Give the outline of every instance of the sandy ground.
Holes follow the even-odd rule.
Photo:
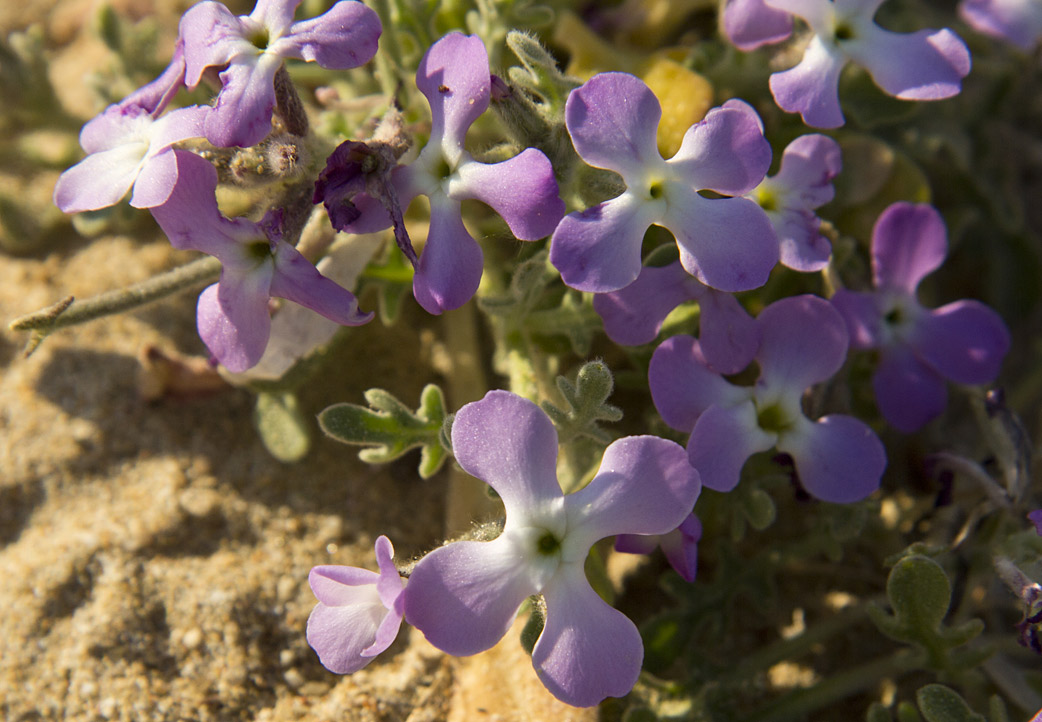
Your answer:
[[[7,321],[71,294],[81,298],[139,280],[189,258],[172,250],[152,225],[131,237],[78,238],[71,227],[45,256],[0,256],[0,613],[0,719],[16,722],[35,720],[579,720],[591,715],[560,706],[541,689],[513,634],[487,654],[461,661],[446,659],[410,629],[368,669],[345,679],[324,671],[304,639],[305,622],[314,602],[305,578],[313,564],[374,565],[373,542],[380,533],[391,537],[401,558],[412,556],[437,543],[444,518],[445,471],[425,483],[416,476],[414,456],[380,470],[358,462],[355,450],[321,438],[301,464],[281,465],[266,452],[253,429],[251,394],[230,388],[205,398],[145,402],[138,393],[139,353],[146,344],[196,355],[204,350],[194,330],[194,297],[189,295],[53,335],[29,359],[22,356],[25,335],[6,330]],[[361,403],[363,389],[379,384],[412,401],[436,374],[417,360],[425,358],[415,311],[390,331],[375,325],[350,331],[351,342],[321,388],[309,391],[301,401],[310,416],[336,400]],[[86,118],[95,109],[74,76],[106,53],[79,30],[95,3],[77,0],[1,4],[0,29],[4,34],[43,19],[54,74],[70,80],[59,89],[67,105]],[[132,0],[118,4],[141,17],[152,4]],[[188,2],[157,10],[160,18],[175,16]],[[54,177],[35,181],[46,201]]]

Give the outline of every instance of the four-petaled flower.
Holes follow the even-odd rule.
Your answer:
[[[936,309],[924,309],[915,297],[920,280],[941,266],[948,251],[944,222],[933,206],[898,203],[887,208],[877,221],[872,234],[872,267],[875,292],[838,291],[831,300],[846,320],[854,349],[880,349],[880,361],[872,381],[876,402],[884,418],[894,427],[905,432],[914,431],[942,412],[947,404],[946,379],[961,384],[977,385],[993,382],[1011,342],[1009,333],[999,314],[976,300],[960,300]]]
[[[356,0],[342,0],[321,16],[293,23],[294,12],[302,0],[258,0],[249,16],[234,16],[222,3],[208,0],[191,7],[180,20],[180,36],[184,44],[186,68],[185,81],[189,88],[196,88],[207,68],[219,68],[222,86],[216,105],[205,119],[205,136],[216,146],[251,146],[261,141],[271,131],[271,115],[276,102],[274,79],[284,60],[291,58],[317,62],[322,67],[332,69],[351,69],[368,62],[375,53],[382,28],[375,12]]]
[[[220,281],[204,290],[199,298],[197,312],[199,334],[215,358],[232,372],[241,372],[255,365],[263,355],[270,333],[269,299],[273,296],[291,300],[343,325],[360,325],[371,320],[372,314],[359,313],[354,295],[323,275],[292,246],[281,239],[280,212],[270,212],[260,224],[243,218],[227,219],[220,213],[215,196],[217,172],[209,162],[189,152],[177,150],[172,154],[176,161],[178,182],[166,202],[152,209],[153,216],[176,248],[198,250],[216,257],[223,263]]]
[[[748,48],[785,39],[778,11],[801,17],[814,33],[800,62],[794,67],[771,75],[769,85],[776,102],[783,110],[800,113],[805,123],[817,128],[835,128],[845,123],[838,97],[840,71],[851,60],[865,68],[879,87],[890,95],[906,100],[939,100],[959,94],[962,80],[970,71],[970,54],[960,38],[947,28],[939,30],[926,29],[910,34],[895,33],[879,27],[873,20],[882,0],[733,0],[727,11],[731,15],[728,27],[732,27],[739,47]]]
[[[405,618],[439,648],[453,655],[471,655],[490,648],[507,632],[522,602],[531,595],[542,594],[546,605],[545,626],[532,652],[533,664],[542,682],[557,698],[576,706],[591,706],[610,696],[622,696],[631,690],[640,672],[644,649],[635,624],[600,598],[585,577],[584,564],[591,546],[599,539],[618,534],[662,534],[674,529],[689,515],[700,490],[698,475],[689,465],[683,449],[671,441],[649,436],[627,437],[607,447],[596,476],[583,490],[564,496],[556,478],[557,434],[548,416],[533,403],[509,392],[491,391],[479,402],[469,403],[458,412],[451,431],[453,451],[463,469],[492,486],[504,503],[507,518],[501,535],[491,542],[459,541],[434,550],[415,566],[405,593]]]
[[[724,291],[742,291],[762,286],[778,259],[778,241],[765,213],[752,201],[739,197],[709,199],[698,193],[707,189],[726,196],[741,196],[753,189],[764,177],[770,163],[771,150],[761,130],[759,118],[748,104],[732,100],[713,110],[686,132],[680,149],[669,161],[660,157],[655,132],[663,111],[656,97],[640,79],[625,73],[600,73],[570,94],[566,104],[566,124],[577,152],[589,165],[618,172],[628,188],[621,195],[580,212],[572,212],[561,221],[551,240],[550,259],[568,285],[583,291],[602,293],[619,290],[636,280],[641,268],[641,245],[645,232],[653,223],[667,228],[677,238],[682,266],[706,285]]]
[[[364,667],[376,656],[387,649],[397,636],[403,617],[404,583],[393,562],[393,546],[385,535],[376,540],[375,550],[379,573],[349,566],[325,565],[313,567],[309,575],[309,583],[318,601],[308,618],[306,638],[326,668],[338,674],[350,674]]]
[[[851,416],[831,414],[813,422],[802,413],[801,398],[808,386],[827,380],[841,367],[846,357],[848,337],[843,319],[825,299],[807,295],[780,299],[763,310],[757,319],[761,329],[761,344],[756,356],[761,375],[753,386],[734,386],[706,364],[698,341],[688,336],[672,336],[655,351],[650,365],[649,383],[654,403],[665,422],[679,430],[692,432],[687,446],[691,462],[698,471],[706,488],[728,492],[738,484],[742,467],[751,454],[775,448],[792,456],[801,483],[811,495],[826,501],[849,502],[863,499],[878,488],[887,459],[881,442],[869,427]]]
[[[794,270],[806,272],[818,271],[825,267],[831,254],[830,242],[818,232],[822,221],[813,211],[832,200],[834,193],[832,181],[841,170],[841,155],[838,143],[827,136],[819,134],[808,134],[796,138],[783,151],[778,174],[764,179],[748,196],[757,201],[767,214],[778,235],[780,247],[780,263]]]
[[[431,137],[414,162],[394,170],[393,179],[401,209],[422,194],[430,200],[430,225],[427,240],[414,273],[413,290],[417,302],[430,313],[437,314],[460,307],[474,295],[482,278],[482,249],[462,224],[461,201],[474,198],[487,204],[503,218],[513,235],[520,240],[538,240],[552,233],[566,210],[560,198],[552,166],[543,153],[531,147],[514,157],[492,165],[475,161],[463,147],[468,128],[489,107],[491,82],[487,52],[481,39],[453,31],[432,45],[421,62],[416,77],[417,86],[429,102],[432,118]],[[353,200],[363,214],[347,228],[355,232],[376,230],[390,226],[392,221],[383,205],[360,193]]]

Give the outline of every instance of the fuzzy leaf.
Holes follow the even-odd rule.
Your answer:
[[[257,398],[254,415],[254,422],[261,439],[269,453],[278,460],[287,463],[295,462],[304,458],[310,450],[311,440],[308,421],[301,412],[295,395],[291,393],[267,393],[261,392]]]

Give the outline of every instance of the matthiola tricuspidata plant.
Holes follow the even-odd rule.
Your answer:
[[[280,668],[250,674],[288,682],[271,693],[346,719],[358,714],[339,700],[388,694],[382,671],[393,671],[395,716],[469,718],[468,674],[497,694],[487,716],[565,718],[575,705],[607,719],[828,720],[956,719],[1025,720],[1042,706],[1034,674],[1042,644],[1042,499],[1030,471],[1039,436],[1042,222],[1033,207],[1042,175],[1038,62],[976,32],[1031,50],[1042,32],[1037,0],[964,0],[958,7],[919,0],[731,0],[719,7],[637,0],[613,7],[564,3],[260,0],[247,16],[211,0],[193,5],[169,32],[165,71],[147,32],[106,14],[97,24],[118,61],[78,139],[85,156],[58,176],[52,199],[85,234],[158,235],[120,203],[148,210],[184,265],[95,298],[62,301],[11,324],[30,333],[30,350],[60,328],[137,307],[179,291],[197,293],[195,358],[149,348],[152,399],[240,387],[221,430],[242,422],[241,399],[256,398],[252,421],[282,480],[264,493],[303,533],[280,540],[314,563],[308,581],[316,600],[278,596],[285,626],[250,636],[288,644],[272,665],[314,648],[308,682],[367,670],[327,696]],[[0,84],[13,100],[0,114],[1,150],[14,168],[66,159],[61,152],[25,150],[52,133],[77,146],[46,87],[46,55],[22,37],[0,44]],[[317,428],[373,466],[398,460],[390,477],[344,465],[342,489],[320,489],[301,461],[317,442]],[[50,212],[24,213],[0,183],[0,239],[57,237]],[[496,664],[429,666],[430,644],[452,656],[495,654]],[[340,540],[317,543],[311,527],[316,512],[336,520]],[[535,670],[507,668],[500,645],[523,646]],[[881,97],[868,78],[892,97],[949,103],[900,104]],[[321,459],[335,465],[343,449],[329,445]],[[398,397],[407,382],[420,399]]]

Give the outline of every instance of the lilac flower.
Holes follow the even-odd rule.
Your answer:
[[[1035,0],[963,0],[958,7],[960,16],[976,30],[996,38],[1007,40],[1025,51],[1032,51],[1042,35],[1042,5]]]
[[[430,199],[430,230],[414,274],[413,289],[417,302],[430,313],[437,314],[462,306],[476,293],[482,274],[482,250],[463,225],[460,201],[473,198],[488,204],[504,219],[513,235],[521,240],[537,240],[550,234],[563,216],[565,207],[558,194],[558,189],[549,160],[533,147],[508,160],[493,164],[477,163],[464,148],[465,134],[472,123],[489,107],[491,81],[487,53],[480,38],[453,32],[434,43],[425,55],[417,71],[417,85],[430,104],[432,119],[431,137],[414,162],[396,169],[392,177],[402,210],[417,196],[424,195]],[[377,230],[391,225],[391,219],[383,205],[364,194],[356,194],[354,200],[362,215],[348,227],[353,232]]]
[[[799,65],[770,77],[770,89],[777,103],[783,110],[800,113],[809,126],[834,129],[844,123],[838,97],[839,75],[844,65],[851,60],[865,68],[880,88],[890,95],[906,100],[936,100],[950,97],[961,92],[961,80],[970,71],[970,56],[965,44],[951,30],[922,30],[907,35],[883,30],[872,21],[883,0],[763,0],[763,4],[746,0],[731,11],[741,16],[730,21],[736,26],[756,28],[777,22],[773,11],[783,11],[803,18],[814,34]],[[738,36],[745,46],[774,41],[775,36],[763,30]]]
[[[171,64],[159,77],[85,124],[80,135],[80,144],[88,154],[84,160],[62,173],[55,187],[54,202],[63,211],[69,213],[100,209],[116,204],[133,188],[130,204],[138,208],[148,208],[164,203],[177,181],[176,165],[170,152],[172,144],[203,135],[203,125],[209,109],[196,106],[180,109],[160,117],[172,98],[183,84],[184,64],[182,49],[179,42]]]
[[[186,66],[186,84],[196,88],[207,68],[219,68],[222,87],[216,105],[206,119],[205,132],[207,139],[216,146],[251,146],[262,140],[270,131],[271,116],[275,103],[274,78],[286,58],[293,58],[316,62],[324,68],[341,70],[357,67],[369,61],[376,52],[381,25],[375,12],[358,1],[342,0],[321,16],[293,23],[294,12],[302,0],[259,0],[249,16],[235,16],[221,3],[208,0],[191,7],[181,19],[180,35],[184,42]]]
[[[698,476],[688,463],[683,449],[671,441],[649,436],[629,437],[614,442],[606,449],[598,472],[588,486],[573,494],[563,495],[556,479],[557,434],[548,417],[533,403],[508,392],[492,391],[480,401],[465,405],[456,416],[451,432],[454,454],[465,471],[489,483],[503,500],[507,518],[501,536],[490,542],[458,541],[437,549],[417,563],[405,592],[405,617],[437,647],[453,655],[471,655],[492,647],[507,631],[521,603],[530,595],[542,594],[546,604],[546,623],[531,656],[540,681],[559,699],[576,706],[593,706],[608,696],[622,696],[632,688],[639,674],[644,650],[634,623],[600,599],[585,577],[584,563],[593,542],[617,534],[663,534],[675,528],[689,515],[700,490]]]
[[[1032,511],[1027,514],[1027,518],[1033,523],[1038,534],[1042,537],[1042,509],[1038,509]]]
[[[674,570],[686,581],[691,582],[695,581],[697,570],[697,546],[702,536],[702,524],[693,512],[678,528],[663,535],[635,535],[625,534],[615,537],[614,549],[619,552],[637,554],[651,554],[656,547],[660,547]]]
[[[1001,318],[992,309],[974,300],[958,301],[933,310],[923,308],[915,297],[919,281],[942,264],[948,249],[943,221],[933,206],[896,203],[885,210],[873,228],[872,245],[873,292],[838,291],[831,300],[847,322],[853,348],[880,350],[880,361],[872,381],[875,397],[883,417],[894,427],[905,432],[914,431],[942,412],[947,402],[946,379],[957,383],[978,385],[993,382],[1010,344],[1009,333]]]
[[[308,618],[306,637],[326,668],[338,674],[350,674],[364,667],[376,656],[387,649],[397,636],[403,618],[404,584],[392,560],[394,547],[385,535],[376,540],[375,551],[380,573],[348,566],[326,565],[313,567],[309,575],[309,583],[318,601]]]
[[[153,216],[176,248],[198,250],[216,257],[223,263],[220,281],[204,290],[198,299],[197,320],[200,335],[213,355],[230,371],[241,372],[256,364],[263,354],[270,334],[269,298],[273,296],[291,300],[343,325],[359,325],[371,321],[372,315],[358,312],[356,299],[351,293],[320,274],[296,249],[281,239],[279,212],[269,213],[260,224],[243,218],[229,219],[220,214],[215,197],[217,173],[210,163],[187,151],[173,151],[179,181],[166,202],[152,209]]]
[[[746,196],[757,201],[766,212],[779,237],[781,264],[794,270],[806,272],[818,271],[825,267],[831,254],[830,242],[819,233],[821,221],[813,211],[831,200],[834,194],[832,181],[841,169],[841,157],[839,145],[832,139],[819,133],[799,136],[789,144],[783,152],[779,173],[764,180]]]
[[[762,286],[778,259],[777,239],[764,212],[754,203],[742,197],[708,199],[698,193],[707,189],[728,196],[743,196],[762,180],[770,163],[770,147],[763,136],[758,116],[747,104],[732,100],[713,110],[687,131],[680,149],[668,162],[658,154],[655,132],[661,116],[659,101],[640,79],[624,73],[600,73],[570,94],[566,106],[566,123],[577,153],[590,165],[618,172],[628,188],[623,194],[591,208],[565,216],[552,236],[550,258],[568,286],[595,293],[613,292],[632,283],[641,271],[641,241],[650,224],[664,225],[677,238],[682,266],[706,285],[724,291],[742,291]]]
[[[667,315],[681,303],[694,299],[699,303],[700,342],[709,364],[722,373],[737,373],[753,359],[759,343],[759,327],[733,295],[710,288],[686,272],[678,261],[663,267],[643,267],[636,281],[618,291],[594,296],[593,307],[603,320],[606,333],[614,341],[622,345],[638,345],[651,342],[658,334]]]
[[[687,446],[691,463],[698,471],[706,487],[727,492],[738,484],[741,469],[749,455],[773,448],[792,456],[801,483],[811,495],[830,502],[849,502],[863,499],[877,489],[887,460],[880,439],[863,423],[846,415],[829,415],[812,422],[803,413],[800,402],[805,388],[830,378],[845,361],[848,339],[843,318],[823,299],[807,295],[782,299],[765,308],[757,319],[763,337],[756,357],[761,375],[753,387],[734,386],[707,365],[698,341],[688,336],[672,336],[655,351],[649,369],[649,383],[655,405],[665,422],[679,430],[692,432]]]

